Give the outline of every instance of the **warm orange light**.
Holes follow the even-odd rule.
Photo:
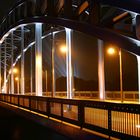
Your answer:
[[[13,70],[13,74],[14,72],[16,74],[18,71],[17,67],[16,69],[15,67]]]
[[[11,74],[11,68],[9,71],[9,74]]]
[[[14,79],[17,81],[20,79],[17,77]]]
[[[61,45],[60,50],[62,53],[66,53],[67,49],[66,46],[62,46]]]
[[[115,54],[115,49],[113,47],[109,47],[111,48],[108,48],[107,53],[111,55]]]

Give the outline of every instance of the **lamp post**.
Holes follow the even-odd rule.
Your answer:
[[[122,76],[122,52],[120,47],[119,49],[119,64],[120,70],[119,68],[120,76],[120,90],[121,102],[123,102],[123,84],[122,79],[123,81]],[[107,51],[108,54],[110,55],[114,55],[116,51],[115,52],[115,48],[111,47],[109,47]]]

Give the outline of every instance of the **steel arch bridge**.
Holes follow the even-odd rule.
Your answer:
[[[8,79],[10,79],[9,93],[14,94],[14,67],[19,59],[21,59],[21,65],[20,72],[21,76],[20,81],[20,91],[22,95],[25,95],[24,66],[25,62],[24,61],[25,57],[24,54],[31,46],[35,45],[35,74],[36,78],[35,82],[35,95],[42,96],[42,39],[50,34],[50,40],[54,39],[54,34],[65,30],[66,38],[66,44],[67,48],[66,55],[67,86],[67,98],[72,100],[73,89],[72,69],[71,54],[72,30],[76,30],[95,37],[98,38],[98,42],[100,55],[99,64],[99,69],[103,69],[103,63],[102,65],[103,57],[102,51],[103,47],[103,41],[108,42],[128,51],[136,56],[140,56],[140,36],[139,32],[140,28],[140,20],[139,16],[140,12],[139,8],[140,6],[140,2],[137,0],[134,1],[132,0],[115,1],[111,0],[102,1],[104,0],[35,0],[21,0],[15,4],[15,6],[11,8],[7,14],[3,19],[0,25],[0,54],[1,52],[0,61],[1,59],[0,67],[4,69],[0,71],[0,75],[3,71],[3,82],[0,78],[0,88],[1,92],[7,93],[7,87]],[[104,76],[104,72],[100,71],[100,75],[103,75],[99,79],[99,84],[100,100],[105,98]],[[52,95],[54,98],[55,94],[54,74],[53,72],[55,68],[53,63],[54,59],[53,50],[53,46],[51,49],[51,57],[52,61],[51,65],[52,73]],[[136,113],[132,111],[132,117],[136,115],[137,119],[139,123],[139,105],[137,107]],[[108,105],[103,108],[101,107],[100,102],[98,107],[94,106],[95,108],[100,108],[108,110],[109,117],[111,117],[111,113],[109,109]],[[24,35],[29,32],[31,32],[30,40]],[[140,136],[136,129],[134,137],[138,137]],[[133,137],[133,134],[129,133],[125,133],[124,135]],[[108,125],[110,132],[111,123],[109,119]],[[131,114],[131,109],[127,111]],[[33,86],[31,81],[30,87]],[[6,100],[3,98],[1,97],[1,100]],[[101,129],[97,127],[97,131]],[[93,106],[92,106],[85,104],[89,107]],[[76,104],[72,101],[72,104]],[[115,108],[112,109],[114,112]],[[52,41],[52,46],[54,42]],[[19,85],[16,86],[19,88]],[[3,87],[1,86],[3,83]]]

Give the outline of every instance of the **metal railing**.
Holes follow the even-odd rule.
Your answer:
[[[51,117],[79,126],[82,128],[86,128],[92,130],[111,136],[117,137],[123,139],[129,139],[131,138],[140,139],[140,105],[138,104],[123,104],[104,102],[95,101],[79,100],[73,100],[56,98],[46,97],[33,96],[17,95],[0,94],[0,101],[1,101],[15,105],[21,107],[46,115],[49,117]]]
[[[99,91],[75,91],[73,94],[73,98],[77,98],[92,99],[99,99]],[[139,102],[139,96],[140,96],[138,91],[123,91],[123,101],[132,101]],[[108,100],[116,100],[121,101],[121,98],[120,91],[106,91],[105,94],[105,99]],[[58,98],[62,97],[66,97],[66,93],[67,95],[66,91],[56,91],[55,93],[55,97],[59,97]],[[43,92],[43,96],[47,96],[51,97],[52,96],[52,92]],[[25,93],[25,95],[35,95],[35,92],[32,93],[28,92],[29,93]]]

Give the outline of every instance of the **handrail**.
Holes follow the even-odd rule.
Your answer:
[[[21,107],[40,113],[60,120],[80,126],[81,128],[85,128],[100,132],[107,135],[112,136],[123,139],[128,139],[133,138],[137,139],[140,138],[139,126],[140,120],[140,105],[138,104],[124,104],[107,102],[93,101],[86,100],[68,99],[45,97],[34,96],[24,95],[16,95],[4,94],[0,94],[0,101],[5,102]]]

